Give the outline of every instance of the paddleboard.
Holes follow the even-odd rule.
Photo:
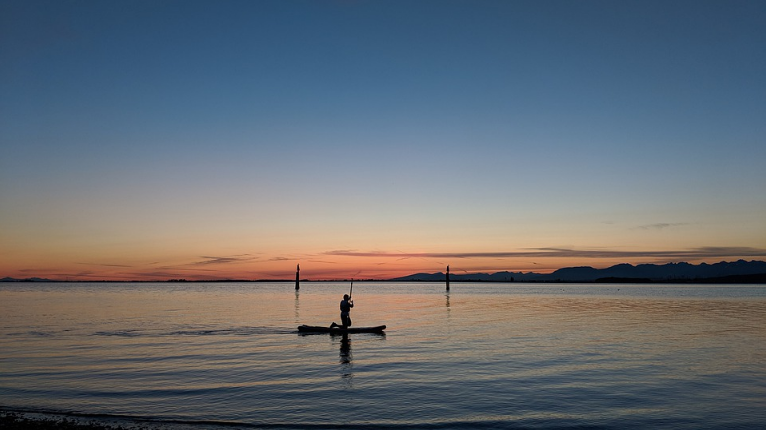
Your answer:
[[[332,334],[359,333],[383,333],[386,328],[386,325],[382,325],[373,327],[350,327],[346,328],[338,327],[331,328],[326,326],[316,326],[302,325],[298,327],[299,332],[310,333],[328,333]]]

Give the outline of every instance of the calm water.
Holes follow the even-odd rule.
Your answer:
[[[338,303],[349,284],[305,282],[297,295],[290,283],[76,284],[13,284],[0,284],[0,408],[127,416],[203,428],[225,423],[253,427],[293,428],[320,427],[437,428],[624,427],[701,428],[749,428],[766,426],[766,286],[491,284],[453,283],[449,295],[440,283],[355,283],[354,326],[388,324],[386,335],[354,334],[347,337],[297,334],[297,324],[325,325],[338,320]]]

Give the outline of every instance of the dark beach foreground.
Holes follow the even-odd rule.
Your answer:
[[[4,430],[108,430],[148,430],[177,428],[179,427],[150,422],[139,422],[126,419],[101,418],[89,416],[66,415],[51,413],[0,410],[0,427]]]

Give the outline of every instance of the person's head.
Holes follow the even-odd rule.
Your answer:
[[[350,295],[346,294],[343,296],[344,300],[348,300],[349,298],[349,296]]]

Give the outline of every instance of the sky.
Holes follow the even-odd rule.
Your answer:
[[[513,271],[547,273],[561,267],[680,262],[692,263],[766,259],[766,6],[766,1],[483,1],[420,0],[410,1],[190,1],[0,0],[0,277],[39,277],[64,280],[291,279],[299,263],[302,279],[385,279],[423,271],[463,273]]]

